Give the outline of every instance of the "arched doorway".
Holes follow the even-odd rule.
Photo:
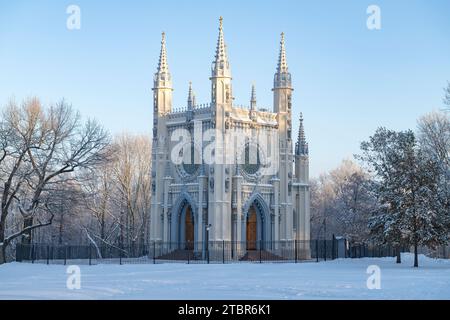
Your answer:
[[[188,193],[182,193],[173,205],[172,214],[169,218],[170,220],[170,245],[172,249],[191,250],[198,250],[197,245],[199,240],[197,240],[198,236],[198,227],[197,223],[199,223],[197,217],[197,208],[195,202]]]
[[[185,248],[183,249],[189,250],[193,250],[194,248],[194,222],[192,213],[192,209],[190,205],[187,205],[186,210],[184,222],[185,226],[185,240],[184,238]]]
[[[254,206],[255,205],[252,205],[249,210],[247,217],[246,226],[246,238],[247,250],[256,250],[257,248],[256,244],[257,242],[258,227],[257,222],[258,222],[256,210]]]
[[[255,250],[264,249],[270,242],[272,238],[271,233],[270,210],[264,198],[258,193],[251,196],[246,202],[243,208],[244,216],[242,223],[242,240],[245,241],[245,250]]]

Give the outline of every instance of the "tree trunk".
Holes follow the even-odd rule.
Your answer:
[[[6,263],[6,247],[3,242],[1,245],[0,243],[0,265]]]
[[[401,248],[399,245],[396,249],[396,263],[399,264],[401,263]]]
[[[32,230],[29,230],[22,235],[22,241],[21,239],[22,244],[29,245],[31,244]],[[30,227],[33,225],[33,217],[27,217],[29,218],[24,218],[23,225],[23,229]]]
[[[418,250],[417,241],[414,245],[414,267],[418,267]]]

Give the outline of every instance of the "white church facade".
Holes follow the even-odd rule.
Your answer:
[[[284,34],[281,35],[279,58],[273,84],[273,110],[258,108],[255,89],[252,87],[249,107],[236,106],[233,102],[232,77],[224,36],[222,18],[220,18],[219,33],[215,56],[211,69],[211,102],[198,105],[190,83],[186,108],[174,111],[172,104],[172,81],[167,60],[164,32],[162,39],[158,67],[154,77],[153,96],[152,185],[150,235],[152,241],[166,243],[175,249],[190,250],[199,253],[209,249],[207,243],[221,242],[234,243],[238,254],[258,249],[269,250],[278,248],[290,241],[297,240],[305,244],[301,249],[299,258],[309,259],[310,217],[309,158],[301,114],[299,132],[294,146],[292,132],[292,86],[286,58]]]

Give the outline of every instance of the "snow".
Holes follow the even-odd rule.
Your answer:
[[[412,268],[413,256],[409,254],[402,254],[403,264],[395,264],[395,258],[378,258],[340,259],[326,262],[282,263],[200,264],[169,263],[165,264],[103,265],[81,265],[81,288],[77,290],[69,290],[66,286],[67,277],[66,270],[67,266],[21,263],[12,263],[0,265],[0,299],[450,299],[450,260],[431,259],[421,255],[419,258],[420,268]],[[368,265],[378,265],[381,271],[381,289],[368,289],[366,283],[369,276],[366,272]]]

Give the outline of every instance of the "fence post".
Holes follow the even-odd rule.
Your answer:
[[[49,261],[50,251],[50,247],[51,246],[47,245],[47,251],[46,249],[47,253],[46,251],[47,255],[47,265],[49,265]]]
[[[327,252],[326,239],[324,239],[324,260],[325,262],[327,258],[326,255],[327,257]]]
[[[260,239],[259,241],[259,258],[261,264],[262,262],[262,244]]]
[[[186,263],[190,264],[190,250],[187,250],[187,255],[188,253],[187,260],[188,262]]]
[[[225,264],[225,240],[222,240],[222,264]]]
[[[35,255],[34,250],[34,245],[31,245],[31,256],[32,264],[34,264]]]
[[[92,264],[91,259],[91,245],[89,245],[88,249],[89,261],[89,265],[91,265]]]
[[[319,241],[320,240],[316,239],[316,262],[319,262]]]
[[[294,245],[295,255],[294,253],[295,259],[295,263],[297,263],[298,256],[297,249],[298,248],[297,244],[297,240],[294,240]]]
[[[153,245],[153,264],[156,264],[156,243],[154,240]]]
[[[65,245],[64,248],[64,265],[66,265],[67,259],[67,245]]]
[[[331,255],[331,259],[334,260],[335,258],[335,236],[333,233],[332,238],[332,242]]]

